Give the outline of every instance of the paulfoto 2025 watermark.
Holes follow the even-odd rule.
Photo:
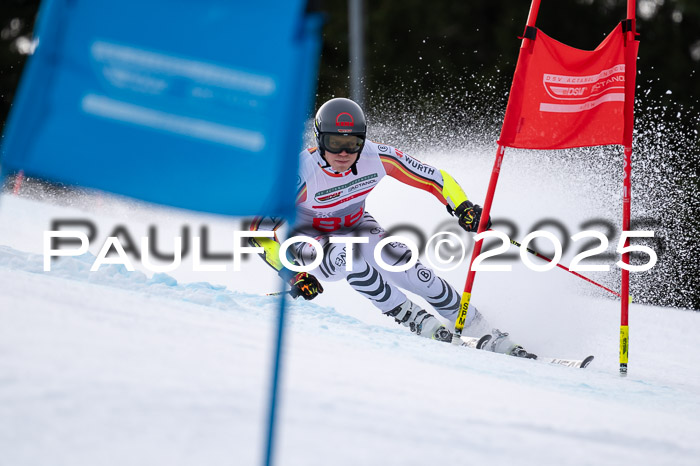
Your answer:
[[[261,231],[235,230],[232,235],[232,243],[229,252],[214,256],[207,252],[207,236],[187,236],[185,245],[181,236],[172,237],[173,254],[166,256],[155,251],[153,241],[148,235],[139,237],[140,252],[136,258],[146,270],[160,273],[171,272],[183,266],[182,261],[185,252],[192,252],[192,272],[227,272],[227,266],[219,260],[215,263],[209,259],[231,259],[234,273],[240,271],[245,255],[256,255],[264,252],[264,248],[244,245],[249,238],[275,238],[275,231]],[[489,230],[473,236],[474,242],[492,239],[501,242],[500,246],[484,251],[473,260],[471,270],[483,272],[512,272],[512,264],[485,264],[484,260],[496,258],[506,252],[512,244],[518,245],[521,260],[529,269],[539,272],[547,271],[557,266],[562,257],[563,249],[561,241],[552,233],[544,230],[537,230],[530,233],[518,244],[502,231]],[[439,271],[451,271],[464,263],[468,249],[461,237],[450,231],[441,231],[434,234],[424,243],[424,256],[430,266]],[[391,235],[382,238],[373,248],[373,260],[384,270],[395,272],[407,270],[415,265],[420,255],[419,246],[411,239],[405,236]],[[296,272],[306,272],[314,270],[323,259],[324,249],[319,237],[297,235],[287,239],[280,244],[278,255],[281,262],[286,268]],[[84,255],[89,249],[91,239],[85,232],[77,230],[46,230],[43,239],[44,271],[51,271],[52,258]],[[598,271],[609,271],[611,266],[606,264],[581,263],[587,259],[606,252],[610,243],[607,235],[595,230],[585,230],[571,236],[569,240],[595,246],[581,251],[571,260],[568,268],[575,272]],[[650,270],[658,261],[657,252],[649,246],[629,243],[632,238],[654,238],[654,231],[622,231],[615,251],[621,256],[628,253],[636,253],[648,256],[648,261],[642,264],[631,264],[619,259],[614,265],[631,272],[642,272]],[[133,236],[127,235],[128,243],[125,248],[123,236],[114,234],[107,237],[94,260],[90,270],[97,272],[102,265],[117,264],[122,265],[129,271],[135,271],[134,262],[127,251],[134,253]],[[410,259],[401,265],[389,265],[382,257],[382,250],[389,243],[401,243],[412,252]],[[345,266],[349,272],[353,271],[353,248],[355,244],[369,243],[369,238],[360,235],[354,236],[326,236],[324,240],[345,245],[347,262]],[[305,265],[298,265],[289,260],[288,249],[296,243],[309,243],[316,251],[314,261]],[[530,257],[536,252],[528,246],[539,237],[549,241],[555,250],[553,256],[544,261]],[[65,248],[66,244],[78,246]]]

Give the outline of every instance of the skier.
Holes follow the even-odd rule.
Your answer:
[[[280,245],[277,238],[252,238],[251,244],[264,248],[263,258],[291,286],[290,295],[310,300],[323,292],[323,286],[315,275],[319,275],[322,281],[346,280],[350,286],[370,301],[385,314],[419,335],[442,341],[451,341],[453,335],[436,317],[408,299],[402,288],[422,297],[445,319],[454,325],[459,310],[460,295],[452,286],[419,261],[406,271],[397,272],[385,270],[374,259],[374,247],[384,236],[385,232],[379,224],[365,209],[365,200],[384,176],[388,175],[404,183],[431,193],[457,218],[460,226],[468,232],[476,232],[482,209],[470,201],[455,180],[444,171],[423,163],[393,147],[366,140],[367,125],[362,109],[354,101],[344,98],[334,98],[323,104],[316,114],[314,128],[317,147],[301,151],[297,196],[297,220],[292,230],[294,234],[315,238],[323,248],[322,260],[312,273],[291,271],[283,267],[278,255]],[[511,340],[507,334],[492,328],[476,307],[469,305],[463,335],[479,338],[486,343],[484,349],[521,357],[536,358]],[[399,266],[407,264],[412,252],[402,243],[394,242],[386,245],[380,253],[384,263]],[[309,242],[299,242],[288,248],[297,264],[308,265],[316,258],[317,251]],[[347,244],[330,242],[330,237],[368,237],[369,243],[353,244],[352,271],[347,270]],[[278,230],[284,221],[273,217],[256,217],[251,225],[250,230]]]

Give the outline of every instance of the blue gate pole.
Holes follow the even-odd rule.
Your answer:
[[[272,466],[276,423],[276,416],[279,381],[282,367],[282,354],[285,319],[285,302],[287,293],[283,291],[280,296],[280,301],[278,325],[276,339],[276,346],[273,359],[274,366],[271,383],[269,407],[268,430],[265,459],[264,466]]]

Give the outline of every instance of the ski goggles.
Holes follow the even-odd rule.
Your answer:
[[[344,150],[348,153],[352,154],[360,152],[363,146],[365,141],[364,137],[347,134],[330,134],[326,133],[321,135],[320,140],[320,146],[323,150],[334,153],[339,153]]]

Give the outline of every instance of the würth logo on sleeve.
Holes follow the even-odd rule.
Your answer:
[[[565,113],[576,113],[592,109],[605,102],[624,102],[625,92],[625,64],[619,64],[593,75],[581,76],[575,76],[548,74],[543,74],[543,85],[549,97],[558,103],[540,102],[540,111],[544,112]]]

